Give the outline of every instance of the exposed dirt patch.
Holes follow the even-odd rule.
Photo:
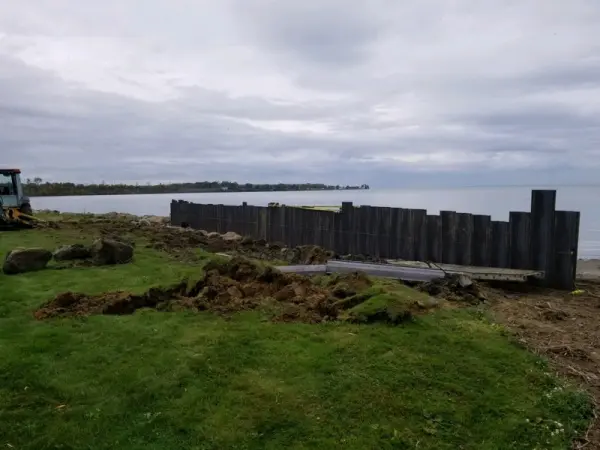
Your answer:
[[[275,320],[308,322],[313,323],[337,319],[357,306],[378,296],[381,304],[373,320],[397,323],[411,318],[413,314],[421,314],[425,312],[422,306],[422,294],[412,291],[419,296],[415,297],[380,289],[376,292],[359,294],[372,285],[371,280],[361,274],[350,274],[330,278],[324,281],[293,274],[284,274],[269,266],[261,265],[242,257],[235,257],[225,262],[213,260],[208,263],[202,276],[197,280],[185,280],[177,285],[166,288],[153,288],[142,294],[115,292],[92,296],[69,292],[60,294],[36,311],[35,318],[42,319],[59,316],[77,316],[99,314],[117,315],[130,314],[141,308],[153,308],[166,311],[189,309],[197,311],[209,310],[217,313],[226,314],[244,310],[260,309],[269,313]],[[352,314],[345,314],[346,320],[353,318]],[[393,315],[386,316],[385,311],[392,311]],[[381,300],[382,291],[387,295]]]
[[[577,295],[567,292],[523,286],[496,296],[491,307],[497,319],[514,331],[522,343],[534,351],[546,356],[552,360],[557,371],[575,380],[588,389],[594,397],[597,404],[600,404],[600,280],[580,281],[577,288],[584,291]],[[581,441],[575,443],[573,448],[600,448],[600,424],[596,422]]]

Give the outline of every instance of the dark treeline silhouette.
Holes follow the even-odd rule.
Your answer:
[[[146,194],[169,193],[221,192],[256,192],[334,190],[352,190],[369,189],[368,185],[364,184],[359,186],[328,185],[315,183],[289,184],[285,183],[269,184],[240,183],[224,181],[209,181],[189,183],[151,184],[140,185],[116,184],[78,184],[66,182],[44,182],[39,177],[32,180],[28,179],[24,184],[25,195],[35,196],[101,195]]]

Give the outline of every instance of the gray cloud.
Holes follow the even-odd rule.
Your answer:
[[[538,2],[499,4],[487,1],[459,9],[431,1],[399,3],[385,0],[357,2],[352,9],[342,0],[279,2],[229,0],[223,4],[190,2],[185,11],[171,10],[167,1],[137,1],[107,2],[113,7],[90,12],[75,0],[38,1],[36,7],[0,0],[4,13],[0,20],[0,144],[3,165],[21,166],[30,177],[82,181],[165,181],[231,178],[240,181],[329,181],[333,183],[365,182],[385,186],[428,182],[440,184],[519,182],[519,176],[546,181],[560,171],[561,182],[592,180],[600,165],[600,54],[596,26],[600,8],[594,0],[583,0],[539,11]]]

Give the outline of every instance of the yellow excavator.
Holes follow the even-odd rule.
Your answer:
[[[0,229],[29,228],[37,221],[34,217],[29,198],[24,195],[23,188],[20,177],[21,171],[18,169],[8,169],[0,168]]]

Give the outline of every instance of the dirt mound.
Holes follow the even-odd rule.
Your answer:
[[[153,288],[143,294],[134,294],[123,292],[115,292],[93,296],[69,292],[58,295],[35,312],[35,317],[39,319],[60,316],[77,316],[99,314],[115,315],[130,314],[141,308],[153,308],[164,311],[188,309],[199,311],[207,310],[223,314],[227,314],[243,310],[259,309],[268,313],[275,320],[315,323],[340,318],[342,314],[377,296],[381,304],[381,290],[371,293],[360,293],[371,286],[372,282],[366,276],[359,274],[350,274],[331,278],[322,284],[313,279],[294,274],[284,274],[270,266],[258,264],[244,257],[235,257],[226,261],[211,260],[205,267],[203,275],[197,280],[185,280],[179,284],[168,288]],[[377,307],[373,320],[397,323],[412,317],[411,310],[420,310],[416,302],[407,302],[390,293],[384,298],[385,304]],[[395,312],[389,315],[380,313],[387,310]],[[357,315],[344,314],[350,320]],[[405,310],[401,315],[396,312],[399,308]],[[340,301],[349,298],[355,299],[351,301]]]
[[[56,316],[76,316],[98,314],[130,314],[141,308],[154,308],[167,311],[183,309],[204,310],[226,313],[263,307],[272,309],[278,319],[312,322],[335,319],[337,314],[333,306],[336,300],[328,289],[313,284],[310,279],[291,274],[284,274],[269,266],[263,266],[241,257],[236,257],[226,262],[212,261],[208,263],[203,276],[197,281],[186,280],[178,285],[164,289],[153,288],[141,295],[122,292],[116,292],[94,296],[68,292],[59,295],[36,311],[35,316],[40,319]]]
[[[449,301],[460,302],[466,302],[472,304],[477,304],[487,300],[488,298],[481,285],[475,281],[463,275],[451,274],[447,274],[444,278],[436,279],[421,284],[417,286],[420,291],[425,292],[434,297],[443,298]]]
[[[335,274],[327,278],[326,285],[331,291],[336,298],[345,298],[353,296],[367,289],[373,285],[373,283],[363,272],[354,272],[356,273],[344,274]]]

